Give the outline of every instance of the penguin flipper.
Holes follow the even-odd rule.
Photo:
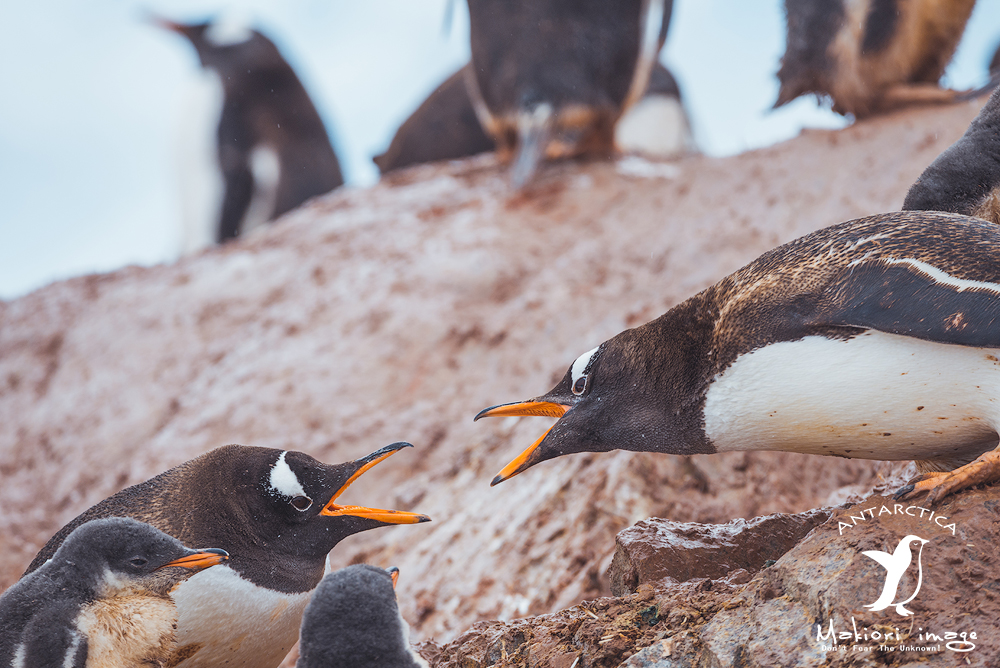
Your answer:
[[[247,161],[243,160],[227,166],[224,160],[223,173],[225,184],[225,190],[216,238],[216,243],[222,243],[239,235],[242,223],[252,200],[254,184],[252,172]]]
[[[890,570],[893,558],[893,555],[882,551],[871,550],[869,551],[863,551],[862,554],[874,560],[884,567],[887,571]]]
[[[58,605],[41,611],[33,617],[22,633],[24,660],[19,664],[26,667],[37,666],[58,666],[62,668],[86,668],[88,652],[88,641],[86,636],[78,631],[73,623],[79,610],[66,605]]]

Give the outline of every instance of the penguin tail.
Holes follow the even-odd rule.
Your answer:
[[[545,153],[552,132],[553,120],[553,110],[551,105],[547,103],[541,103],[528,110],[522,110],[517,116],[517,126],[518,144],[511,171],[511,184],[514,190],[521,190],[534,175]]]

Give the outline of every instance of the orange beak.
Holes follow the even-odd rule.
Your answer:
[[[335,503],[336,499],[358,478],[364,473],[386,459],[400,449],[404,447],[412,447],[407,443],[397,443],[382,449],[362,459],[364,462],[333,495],[330,500],[319,514],[326,516],[353,516],[371,519],[388,524],[412,524],[432,521],[427,515],[403,511],[377,509],[358,506],[342,506]]]
[[[163,565],[159,568],[178,567],[196,570],[201,570],[224,562],[228,560],[229,556],[227,552],[223,550],[214,548],[208,548],[175,560]]]
[[[399,569],[396,567],[391,567],[387,570],[391,577],[393,584],[393,588],[395,589],[397,585],[399,576]]]
[[[560,418],[573,407],[552,402],[536,401],[526,401],[500,405],[485,409],[476,416],[475,420],[485,417],[516,416],[543,416]],[[516,475],[531,466],[534,462],[532,455],[551,430],[551,426],[531,445],[500,471],[490,483],[494,486]]]

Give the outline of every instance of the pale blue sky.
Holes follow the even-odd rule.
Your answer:
[[[84,3],[67,0],[42,0],[6,6],[0,29],[0,74],[5,87],[0,116],[0,299],[10,299],[59,278],[124,266],[173,261],[179,244],[180,203],[175,149],[183,99],[198,66],[193,50],[179,38],[143,23],[145,10],[180,20],[200,19],[233,5],[254,18],[295,67],[325,119],[351,186],[364,187],[378,178],[370,158],[384,149],[398,125],[440,81],[468,59],[468,20],[464,1],[455,0],[451,31],[443,32],[446,0],[253,0],[226,4],[204,0],[96,0]],[[675,73],[685,95],[699,145],[709,155],[729,155],[792,137],[803,127],[839,127],[843,120],[804,98],[776,112],[768,112],[777,92],[775,73],[785,40],[780,1],[677,0],[663,59]],[[983,83],[988,55],[1000,39],[1000,3],[980,1],[945,83],[962,88]]]

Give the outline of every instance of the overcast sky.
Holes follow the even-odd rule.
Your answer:
[[[178,36],[153,28],[142,20],[149,10],[177,20],[199,20],[227,7],[250,16],[277,44],[299,74],[325,120],[351,187],[366,187],[378,178],[370,157],[385,149],[396,128],[438,83],[468,60],[468,21],[465,2],[454,0],[450,29],[445,32],[446,0],[254,0],[224,4],[207,1],[42,0],[9,4],[0,23],[0,72],[5,88],[0,109],[0,300],[15,297],[56,279],[123,266],[173,261],[178,253],[180,210],[176,145],[186,97],[199,67],[193,50]],[[709,155],[728,155],[793,137],[804,127],[841,127],[845,121],[806,98],[770,113],[777,90],[775,74],[784,44],[783,17],[779,0],[677,0],[663,59],[680,81],[700,148]],[[1000,38],[1000,3],[981,1],[944,83],[963,89],[985,81],[985,64]]]

